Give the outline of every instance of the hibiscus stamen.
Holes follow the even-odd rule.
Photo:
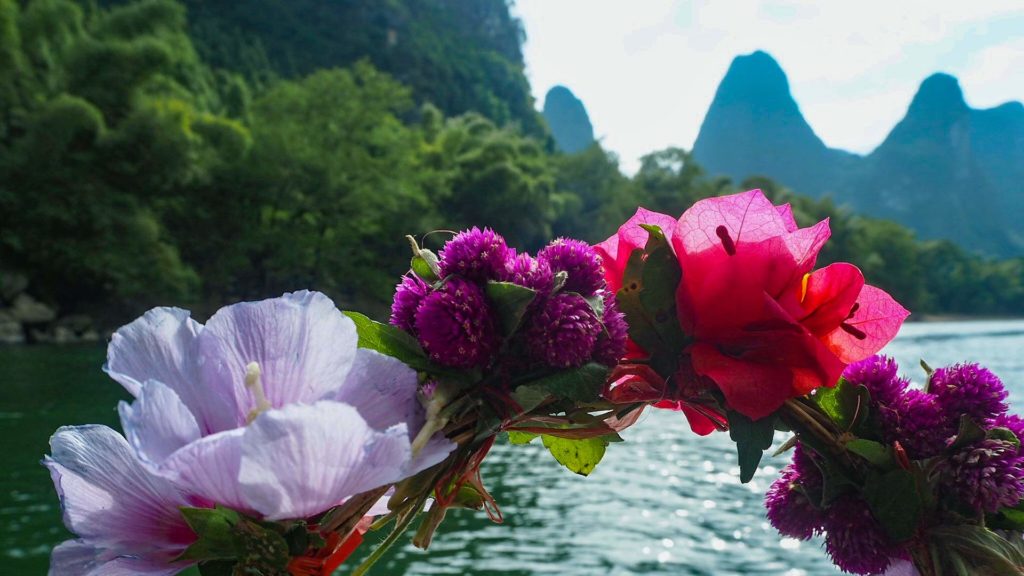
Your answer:
[[[729,256],[736,255],[736,247],[728,232],[727,228],[723,225],[719,225],[715,230],[716,234],[720,239],[723,247]]]
[[[867,334],[855,327],[845,322],[840,324],[840,328],[854,337],[859,340],[863,340],[867,338]]]
[[[261,372],[258,362],[251,362],[246,367],[245,385],[252,395],[255,402],[255,408],[249,412],[246,419],[247,423],[251,423],[260,414],[272,408],[271,404],[266,397],[260,378]]]

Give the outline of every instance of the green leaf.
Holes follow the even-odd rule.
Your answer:
[[[1024,508],[1019,503],[1018,506],[1011,508],[1004,508],[1000,510],[998,514],[990,518],[986,523],[994,528],[1019,531],[1024,530]]]
[[[953,442],[949,447],[950,450],[956,450],[973,444],[986,437],[986,431],[967,415],[962,415],[960,421],[958,432]]]
[[[220,560],[216,561],[199,562],[198,569],[201,576],[233,576],[235,564],[235,560]]]
[[[373,350],[400,360],[416,370],[430,370],[432,366],[421,347],[413,336],[394,326],[377,322],[360,313],[346,310],[345,314],[354,321],[359,338],[358,347]]]
[[[431,262],[421,254],[413,256],[411,260],[411,268],[417,276],[427,282],[436,282],[439,278],[437,272],[431,264]],[[435,267],[437,263],[437,258],[431,252]]]
[[[537,291],[509,282],[488,281],[485,291],[488,298],[498,316],[503,336],[507,337],[512,335],[518,328],[529,306],[537,296]]]
[[[909,539],[915,534],[921,517],[922,507],[915,480],[909,471],[898,468],[884,473],[870,473],[865,482],[862,494],[875,517],[893,540],[900,543]]]
[[[892,468],[895,464],[891,451],[888,447],[878,442],[864,439],[856,439],[846,443],[845,447],[849,451],[860,456],[875,466],[882,468]]]
[[[848,431],[852,429],[866,418],[870,399],[870,392],[862,385],[856,385],[841,377],[836,386],[829,388],[819,388],[811,398],[819,407],[836,425],[840,430]]]
[[[556,460],[570,470],[580,475],[588,476],[603,458],[608,441],[600,437],[575,440],[546,435],[542,435],[542,442]]]
[[[551,395],[548,391],[538,389],[530,385],[521,385],[514,390],[511,394],[512,398],[519,406],[521,413],[528,413],[549,399]]]
[[[580,367],[563,370],[522,385],[517,388],[516,392],[525,387],[538,392],[552,395],[558,398],[580,403],[591,402],[599,399],[610,370],[607,366],[592,362]]]
[[[203,560],[234,559],[239,557],[245,549],[234,529],[241,519],[238,513],[230,509],[219,507],[213,509],[201,508],[181,507],[180,511],[187,524],[199,538],[183,551],[177,559],[186,560]]]
[[[1007,442],[1012,444],[1019,449],[1020,446],[1020,439],[1016,436],[1014,432],[1007,428],[1003,427],[995,427],[988,430],[986,434],[986,439],[993,439]]]
[[[774,420],[771,416],[755,421],[736,411],[728,410],[727,415],[730,431],[730,438],[736,443],[741,483],[747,483],[752,479],[763,456],[763,452],[771,446],[775,431],[773,426]]]
[[[510,443],[514,445],[520,445],[529,444],[539,435],[527,432],[509,431],[508,434]]]

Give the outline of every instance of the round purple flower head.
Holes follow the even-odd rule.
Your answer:
[[[854,574],[865,575],[884,573],[892,561],[904,557],[905,553],[889,539],[881,526],[872,515],[867,504],[858,497],[847,495],[838,499],[829,507],[825,527],[826,532],[825,547],[834,564],[844,571]]]
[[[549,294],[554,286],[554,274],[546,261],[538,260],[526,253],[511,256],[514,252],[510,251],[510,257],[498,279],[504,281],[509,282],[532,289],[543,295]]]
[[[957,494],[961,501],[977,511],[994,512],[1003,507],[1015,506],[1024,496],[1024,459],[1018,456],[1018,449],[1013,443],[994,439],[984,439],[953,454],[946,463],[942,476],[942,485]]]
[[[463,368],[484,366],[490,362],[498,346],[495,324],[482,290],[478,285],[458,277],[450,277],[442,286],[425,297],[415,314],[415,326],[420,342],[433,360],[443,365]]]
[[[626,352],[628,337],[628,326],[624,314],[619,310],[615,296],[610,291],[605,291],[602,295],[604,306],[602,321],[605,329],[598,337],[593,356],[596,361],[607,366],[615,366]]]
[[[403,275],[401,282],[397,285],[391,309],[390,323],[395,326],[412,334],[415,329],[415,315],[418,307],[431,289],[430,285],[414,274]]]
[[[566,238],[558,238],[538,253],[538,260],[547,262],[554,272],[566,272],[568,276],[564,289],[565,291],[576,292],[585,296],[592,296],[600,289],[604,287],[604,278],[601,260],[594,248],[585,242]]]
[[[602,329],[589,304],[580,295],[569,293],[559,293],[549,299],[533,314],[525,334],[527,347],[533,357],[555,367],[571,367],[583,365],[591,358],[598,336]]]
[[[863,385],[870,391],[872,403],[890,406],[896,404],[907,388],[908,382],[897,375],[898,366],[893,358],[880,355],[875,355],[849,365],[843,373],[843,377],[852,383]]]
[[[929,391],[936,396],[950,418],[958,420],[961,415],[968,415],[979,423],[1007,412],[1006,398],[1007,393],[1000,379],[991,372],[975,363],[960,364],[938,369],[932,375]]]
[[[446,243],[439,253],[439,265],[442,278],[455,273],[467,279],[479,282],[495,279],[503,274],[510,254],[504,238],[489,228],[480,229],[474,226],[473,228],[459,233]]]
[[[949,418],[935,396],[917,389],[908,389],[900,399],[892,406],[877,406],[878,419],[882,427],[884,439],[888,442],[899,441],[911,459],[921,459],[934,456],[942,452],[946,447],[948,439],[956,434],[959,420]]]
[[[794,451],[793,462],[784,468],[781,476],[771,486],[766,494],[765,503],[768,521],[783,535],[801,540],[807,540],[821,531],[825,520],[825,514],[821,509],[814,505],[808,496],[808,492],[815,493],[821,490],[823,481],[819,469],[803,451],[802,446],[798,444]]]

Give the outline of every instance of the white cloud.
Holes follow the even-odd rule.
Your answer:
[[[640,155],[672,144],[690,148],[719,81],[734,56],[762,48],[772,54],[787,72],[793,93],[809,122],[828,145],[860,152],[873,150],[903,114],[920,80],[941,69],[959,75],[971,105],[987,106],[1024,96],[1024,43],[1017,35],[1024,23],[1024,9],[1018,1],[927,2],[923,1],[801,2],[785,0],[699,2],[675,0],[518,0],[515,10],[522,18],[528,37],[525,49],[528,73],[539,101],[553,84],[566,84],[586,105],[597,133],[607,147],[621,154],[625,170],[635,170]]]

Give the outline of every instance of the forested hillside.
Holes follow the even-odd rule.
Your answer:
[[[387,58],[388,44],[364,43],[392,26],[389,20],[369,18],[358,45],[341,33],[321,36],[339,60],[306,60],[316,49],[297,36],[288,59],[253,59],[250,69],[215,53],[202,37],[204,26],[218,23],[174,0],[145,0],[101,8],[64,0],[0,1],[0,278],[26,278],[30,294],[63,315],[87,314],[103,327],[114,326],[153,305],[183,305],[203,314],[229,301],[266,297],[301,288],[325,290],[341,304],[382,313],[409,255],[404,236],[477,225],[497,227],[516,247],[535,249],[558,234],[601,241],[639,205],[676,214],[697,199],[760,184],[778,199],[793,200],[802,222],[831,216],[834,240],[823,257],[858,262],[873,282],[888,289],[911,309],[974,313],[1008,313],[1024,309],[1024,267],[1020,260],[992,262],[969,256],[949,243],[918,243],[905,227],[846,214],[825,201],[796,198],[769,182],[736,183],[706,176],[686,151],[672,149],[651,153],[633,179],[623,176],[614,157],[596,145],[572,155],[552,152],[545,128],[530,127],[518,110],[527,92],[508,95],[491,76],[491,59],[457,62],[467,72],[432,80]],[[453,15],[471,2],[386,2],[387,9],[411,15],[405,25],[437,36],[443,46],[458,47],[464,33],[414,16],[420,8]],[[507,29],[493,38],[505,38],[511,85],[526,86],[518,55],[520,34],[504,3],[491,19]],[[316,26],[359,3],[307,2],[310,16],[292,18]],[[288,37],[268,20],[263,52],[284,58],[274,46],[288,46]],[[437,94],[476,95],[455,105]],[[442,233],[428,236],[430,247],[445,240]],[[0,290],[0,315],[9,304]]]

